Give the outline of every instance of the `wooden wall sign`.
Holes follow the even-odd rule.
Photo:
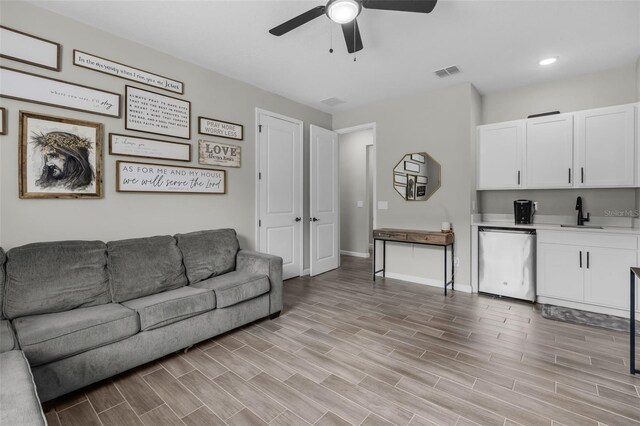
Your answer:
[[[94,55],[77,50],[73,50],[74,56],[73,61],[74,65],[129,80],[139,83],[180,94],[184,94],[184,85],[182,82],[126,65]]]
[[[207,135],[216,136],[229,139],[239,140],[243,140],[243,126],[239,124],[203,117],[199,117],[198,122],[198,131],[200,134]]]
[[[116,191],[121,192],[173,193],[210,194],[226,194],[226,170],[221,170],[159,164],[116,161]]]
[[[201,140],[199,142],[199,164],[241,168],[241,146],[231,145]]]
[[[109,133],[109,154],[127,156],[148,158],[189,162],[191,159],[191,144],[185,143],[173,142],[120,134]]]
[[[120,95],[118,94],[80,85],[0,66],[0,97],[36,103],[112,117],[120,118]]]
[[[185,139],[190,139],[191,102],[141,89],[127,85],[125,90],[126,104],[126,113],[125,126],[126,130],[132,130],[175,137]]]
[[[0,25],[0,52],[0,57],[56,71],[60,71],[61,67],[61,48],[60,44],[13,29]]]

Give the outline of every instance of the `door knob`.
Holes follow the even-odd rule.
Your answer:
[[[313,217],[309,219],[311,220],[309,221],[316,222],[320,220],[314,217]]]
[[[301,218],[300,217],[296,217],[295,220],[295,222],[300,222],[301,220]]]

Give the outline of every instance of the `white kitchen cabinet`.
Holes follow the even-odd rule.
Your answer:
[[[517,189],[523,186],[524,173],[523,168],[523,154],[525,131],[525,119],[509,122],[479,126],[477,132],[477,189]]]
[[[544,296],[579,302],[584,300],[583,270],[580,266],[580,248],[576,246],[568,245],[539,243],[537,253],[538,270],[537,279],[537,295]]]
[[[575,152],[576,178],[575,186],[582,187],[612,187],[635,186],[636,157],[635,148],[635,105],[623,105],[619,106],[582,111],[575,113]]]
[[[573,114],[560,114],[527,120],[526,125],[525,159],[526,169],[526,188],[569,188],[573,186]]]
[[[618,310],[615,314],[628,315],[629,303],[629,268],[638,261],[638,246],[640,239],[632,235],[562,231],[539,231],[537,250],[537,295],[541,302],[567,306],[587,310],[597,311],[601,308]]]
[[[584,301],[588,303],[617,308],[629,309],[630,296],[629,291],[629,268],[634,265],[637,255],[636,251],[607,248],[586,247],[586,253],[587,259],[585,272]]]

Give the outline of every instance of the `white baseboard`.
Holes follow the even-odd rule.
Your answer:
[[[386,277],[388,278],[400,280],[409,282],[417,284],[426,285],[436,287],[443,288],[443,284],[442,280],[438,280],[410,275],[400,274],[392,272],[386,272]],[[459,291],[467,293],[471,293],[472,291],[471,287],[467,284],[455,283],[455,291]],[[378,273],[377,276],[382,276],[382,273]]]
[[[345,255],[350,256],[364,258],[368,258],[371,256],[370,255],[367,251],[367,253],[348,251],[342,250],[340,252],[341,255]]]

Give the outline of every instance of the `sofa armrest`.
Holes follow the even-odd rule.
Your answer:
[[[278,313],[282,310],[283,300],[282,258],[280,257],[252,251],[244,250],[240,250],[237,255],[236,260],[236,270],[250,273],[267,275],[270,281],[271,287],[269,295],[270,299],[270,304],[269,315]]]

